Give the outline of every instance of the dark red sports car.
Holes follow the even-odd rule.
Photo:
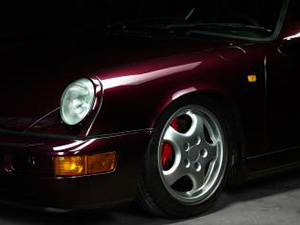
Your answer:
[[[300,166],[300,108],[298,104],[300,77],[298,73],[300,61],[300,5],[298,0],[129,0],[125,1],[107,0],[59,0],[29,0],[25,1],[1,0],[0,91],[0,198],[2,202],[46,209],[75,210],[103,208],[135,202],[150,213],[175,218],[195,215],[209,208],[217,199],[226,183],[237,184],[253,178]]]

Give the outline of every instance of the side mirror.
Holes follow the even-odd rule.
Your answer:
[[[296,54],[300,55],[300,33],[298,33],[298,34],[284,38],[281,43],[279,47],[279,50],[282,54],[287,55],[296,55]]]

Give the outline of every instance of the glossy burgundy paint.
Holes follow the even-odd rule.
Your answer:
[[[10,48],[17,43],[4,44],[1,52],[3,60],[1,69],[3,74],[9,74],[1,78],[3,83],[13,83],[13,80],[18,80],[13,90],[10,86],[6,86],[2,91],[1,101],[4,107],[0,108],[1,122],[1,127],[13,130],[24,131],[30,127],[37,133],[43,133],[64,135],[70,135],[69,131],[59,124],[56,124],[58,115],[55,109],[59,108],[61,94],[66,86],[75,79],[82,77],[100,78],[105,83],[104,79],[123,76],[124,85],[119,82],[120,84],[112,88],[117,91],[119,85],[121,89],[126,85],[131,85],[126,80],[125,76],[135,75],[162,69],[166,70],[173,65],[177,67],[176,62],[184,64],[197,63],[199,60],[196,55],[191,57],[192,62],[189,61],[190,54],[180,55],[189,52],[198,52],[219,46],[227,46],[231,40],[215,39],[210,41],[205,37],[201,39],[189,39],[162,37],[129,37],[120,34],[115,38],[113,33],[108,37],[104,37],[103,32],[99,32],[87,34],[68,40],[57,40],[54,42],[49,37],[36,43],[31,43],[35,40],[28,40],[20,46],[17,50]],[[171,55],[179,55],[163,61],[166,61],[161,63],[160,57],[168,57]],[[104,68],[114,68],[112,71],[94,72]],[[92,134],[109,133],[112,131],[107,130],[100,132],[96,130]],[[86,132],[79,132],[75,135],[86,136]],[[116,127],[113,130],[124,131],[121,124],[120,128]],[[186,56],[187,60],[181,62],[177,61]],[[49,113],[51,114],[42,120],[39,120]],[[172,69],[172,73],[176,73],[176,67]],[[19,67],[13,67],[14,63],[20,65]],[[12,51],[14,55],[7,57]],[[43,99],[54,99],[50,101],[46,101]],[[158,80],[159,74],[154,79]],[[34,124],[37,120],[41,123]],[[140,83],[144,83],[143,79]]]
[[[101,30],[81,34],[63,41],[60,37],[25,38],[22,43],[14,41],[2,43],[1,52],[1,80],[2,87],[0,98],[0,139],[1,153],[5,163],[1,177],[5,185],[0,187],[0,193],[13,197],[9,201],[27,203],[33,194],[36,198],[33,202],[39,206],[66,208],[79,208],[88,203],[92,205],[129,201],[134,198],[137,175],[145,152],[158,118],[166,108],[179,98],[187,98],[193,95],[217,96],[230,111],[240,145],[236,155],[237,162],[235,166],[239,173],[233,173],[233,180],[240,175],[251,175],[278,167],[298,164],[300,138],[297,131],[300,124],[300,111],[295,108],[299,79],[292,71],[299,63],[296,56],[282,51],[283,40],[300,32],[299,18],[294,18],[292,10],[296,7],[291,6],[280,34],[276,39],[268,41],[246,40],[212,36],[205,36],[194,38],[170,37],[169,35],[135,36]],[[9,171],[9,162],[18,155],[52,158],[59,155],[87,154],[108,151],[118,151],[119,157],[117,169],[113,173],[79,178],[58,178],[49,173],[50,167],[42,166],[40,171],[47,171],[38,178],[32,176],[35,170],[14,172]],[[89,77],[97,89],[95,106],[89,115],[80,125],[69,127],[62,123],[59,115],[60,97],[65,87],[71,82],[82,77]],[[18,199],[16,190],[9,189],[20,182],[26,180],[24,189],[29,191]],[[38,185],[51,188],[54,192],[46,197],[37,189]],[[249,83],[247,79],[248,75],[257,75],[257,82]],[[85,196],[82,191],[92,188],[89,196],[75,199],[74,196]],[[61,202],[53,202],[54,195],[62,196]],[[66,189],[75,190],[78,184],[78,190],[65,194]],[[126,190],[121,186],[122,182],[128,184]],[[282,107],[278,109],[278,99]],[[40,203],[37,198],[42,198]]]

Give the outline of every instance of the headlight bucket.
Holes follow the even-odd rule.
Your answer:
[[[73,82],[69,85],[67,87],[62,95],[61,100],[60,114],[62,119],[66,124],[71,126],[76,125],[86,118],[93,106],[95,99],[95,89],[94,85],[92,81],[86,78],[82,78]]]

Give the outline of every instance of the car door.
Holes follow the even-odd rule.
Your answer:
[[[283,36],[273,52],[267,55],[266,60],[266,72],[265,76],[266,82],[266,146],[268,152],[276,153],[279,164],[290,163],[296,159],[299,160],[300,152],[300,22],[299,1],[293,1],[297,6],[293,5],[293,11],[289,20],[287,27],[285,31],[287,35]]]

